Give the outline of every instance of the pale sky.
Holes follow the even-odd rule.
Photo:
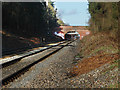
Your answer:
[[[53,0],[51,1],[55,1],[55,7],[57,8],[58,12],[58,14],[59,18],[60,18],[66,23],[73,26],[88,26],[88,24],[87,24],[90,17],[90,15],[88,11],[88,6],[89,2],[88,4],[87,0]]]
[[[87,2],[87,0],[52,0],[50,1],[62,2]]]

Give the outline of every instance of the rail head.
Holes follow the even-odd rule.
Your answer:
[[[21,60],[21,59],[34,54],[38,53],[53,47],[58,46],[58,45],[66,42],[67,41],[63,41],[52,45],[50,45],[46,47],[44,47],[40,49],[30,51],[26,53],[23,53],[19,55],[13,56],[8,58],[2,59],[0,61],[0,66],[4,67],[5,66],[9,64],[10,63],[16,62],[20,60]]]
[[[52,46],[53,47],[53,51],[50,50],[48,54],[48,51],[46,51],[47,53],[45,54],[43,53],[43,56],[41,56],[41,58],[39,59],[38,58],[35,61],[30,62],[29,64],[26,64],[26,65],[22,65],[22,67],[19,68],[17,68],[18,70],[15,70],[15,72],[9,73],[10,75],[6,74],[6,75],[4,75],[4,77],[2,77],[2,79],[0,79],[0,83],[2,83],[3,86],[6,83],[6,81],[10,81],[11,79],[17,76],[19,77],[19,75],[21,75],[22,73],[24,73],[24,70],[26,72],[26,70],[29,70],[29,68],[31,68],[34,65],[54,54],[63,48],[64,47],[71,43],[74,41],[66,42],[61,44],[60,46],[58,45],[58,46],[56,44],[57,48],[55,50],[54,47]],[[17,65],[16,66],[18,66],[18,63],[16,63]],[[18,62],[21,63],[21,62]],[[51,48],[50,48],[51,49]],[[40,56],[40,55],[39,56]],[[14,67],[14,66],[13,66]],[[4,71],[4,70],[3,70]],[[14,71],[14,70],[13,71]],[[11,71],[10,72],[11,72]]]

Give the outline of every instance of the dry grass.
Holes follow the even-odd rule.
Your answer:
[[[75,75],[78,75],[86,73],[99,67],[107,63],[110,63],[114,61],[119,59],[119,54],[107,54],[105,55],[101,55],[93,56],[89,58],[85,58],[80,62],[76,65],[74,67],[72,72],[71,73]]]
[[[119,52],[118,47],[117,38],[113,37],[115,36],[112,37],[111,33],[107,33],[99,32],[100,33],[95,33],[87,36],[81,41],[80,56],[81,54],[84,58],[83,57],[82,61],[78,62],[77,65],[75,65],[71,71],[71,75],[74,76],[82,74],[87,73],[90,71],[95,69],[107,63],[110,63],[116,60],[120,59],[120,55],[117,53]]]

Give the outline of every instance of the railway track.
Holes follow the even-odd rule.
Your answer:
[[[33,55],[48,49],[59,45],[66,42],[66,41],[59,42],[58,44],[55,45],[52,45],[45,47],[41,49],[41,48],[36,50],[32,50],[32,51],[27,51],[28,53],[23,53],[23,54],[21,54],[20,56],[19,55],[16,57],[16,56],[10,57],[9,61],[8,60],[6,61],[6,57],[5,60],[4,59],[0,61],[0,66],[2,66],[2,68],[6,67],[19,61],[23,58],[30,56],[30,55]],[[1,67],[0,68],[1,68]]]
[[[30,46],[20,47],[16,49],[4,50],[3,48],[2,53],[2,57],[7,57],[5,56],[13,55],[17,53],[18,53],[18,54],[26,51],[30,51],[34,48],[43,47],[48,46],[48,45],[50,42],[46,43],[40,45],[32,46],[33,47]]]
[[[0,68],[2,71],[2,79],[0,81],[0,85],[4,86],[5,85],[6,85],[10,82],[12,82],[17,78],[19,77],[27,71],[33,66],[41,61],[42,61],[50,56],[54,54],[60,50],[64,47],[73,42],[74,41],[65,41],[56,45],[52,46],[49,47],[35,52],[28,55],[26,55],[22,57],[16,59],[5,63],[3,63],[3,67],[1,68]]]

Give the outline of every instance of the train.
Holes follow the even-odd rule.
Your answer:
[[[74,31],[70,31],[66,33],[65,36],[65,40],[75,40],[80,38],[80,34],[78,32]]]

